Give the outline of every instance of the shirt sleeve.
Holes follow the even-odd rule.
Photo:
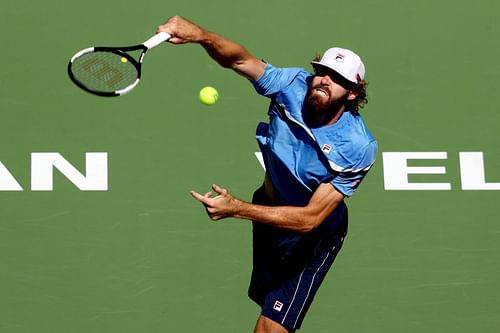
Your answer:
[[[257,93],[263,96],[271,98],[278,93],[284,90],[297,76],[297,75],[304,70],[300,68],[279,68],[275,67],[270,64],[266,64],[265,70],[262,76],[257,80],[252,82]]]
[[[331,181],[331,184],[339,191],[347,197],[352,196],[357,189],[360,184],[371,168],[375,160],[377,152],[377,142],[374,140],[364,147],[362,156],[359,160],[359,163],[352,168],[342,170],[335,174],[335,175]]]

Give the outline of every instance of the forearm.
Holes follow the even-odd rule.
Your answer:
[[[256,221],[276,227],[303,233],[308,232],[320,225],[324,218],[320,214],[315,212],[307,207],[289,206],[266,206],[253,204],[236,199],[237,200],[233,217],[243,219]]]
[[[211,37],[203,41],[201,44],[212,58],[223,67],[230,68],[238,71],[238,66],[242,64],[248,57],[248,53],[244,47],[236,43],[234,43],[226,39],[223,39],[219,37],[215,37],[213,33],[208,33]]]
[[[202,45],[207,52],[217,63],[226,68],[229,68],[234,70],[240,74],[249,77],[248,72],[251,66],[257,61],[247,50],[244,46],[221,36],[215,33],[204,30],[202,38],[199,40],[199,44]]]

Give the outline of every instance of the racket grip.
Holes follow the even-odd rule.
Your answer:
[[[171,35],[165,32],[159,32],[159,33],[149,39],[143,43],[144,46],[149,49],[153,48],[157,46],[163,42],[167,40],[171,37]]]

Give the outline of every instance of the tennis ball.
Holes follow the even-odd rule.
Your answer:
[[[212,87],[208,86],[203,88],[202,88],[199,93],[199,98],[201,102],[202,103],[206,105],[212,105],[217,102],[219,95],[216,89]]]
[[[128,61],[129,60],[125,57],[121,57],[121,62],[123,63],[127,63]]]

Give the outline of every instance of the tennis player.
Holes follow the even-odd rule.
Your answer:
[[[348,215],[344,199],[353,194],[375,161],[378,146],[358,111],[367,102],[364,64],[358,55],[347,49],[333,47],[312,62],[314,74],[300,68],[278,68],[253,56],[241,45],[209,31],[179,16],[175,16],[159,27],[157,32],[164,31],[174,36],[168,41],[174,44],[197,43],[204,47],[210,56],[222,66],[231,69],[250,80],[258,93],[270,99],[269,123],[260,123],[257,128],[257,139],[266,165],[266,174],[262,187],[256,190],[251,203],[235,198],[227,190],[215,184],[208,193],[191,192],[192,196],[204,205],[210,218],[216,220],[231,217],[253,221],[253,267],[248,296],[262,308],[255,327],[255,333],[276,333],[293,332],[300,327],[315,295],[341,248],[347,233]]]

